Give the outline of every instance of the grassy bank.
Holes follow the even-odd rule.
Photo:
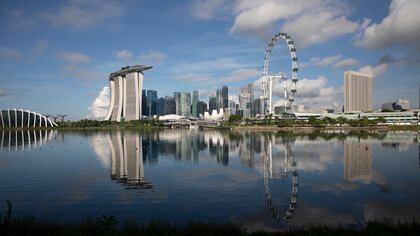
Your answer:
[[[182,226],[161,222],[156,222],[144,225],[133,221],[126,221],[119,224],[114,217],[108,217],[104,216],[97,219],[88,219],[76,224],[65,224],[59,223],[49,220],[37,220],[34,218],[15,218],[7,220],[3,220],[0,225],[0,234],[3,235],[195,235],[291,235],[289,236],[298,235],[417,235],[420,230],[420,224],[416,221],[400,223],[388,221],[374,222],[367,223],[365,227],[361,229],[351,229],[338,226],[313,226],[285,231],[270,232],[264,231],[248,232],[244,227],[233,224],[191,223]]]

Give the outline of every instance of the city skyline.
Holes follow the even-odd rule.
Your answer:
[[[4,76],[0,80],[0,107],[33,110],[43,114],[69,114],[69,119],[74,120],[89,117],[93,118],[107,110],[110,94],[107,79],[109,73],[127,65],[148,64],[156,67],[145,76],[143,89],[159,91],[160,96],[172,96],[175,91],[198,91],[202,100],[224,85],[228,86],[230,98],[236,100],[241,88],[256,81],[254,90],[259,92],[258,79],[261,73],[265,50],[271,35],[282,30],[293,36],[298,51],[300,66],[298,91],[295,104],[303,104],[307,108],[340,107],[343,103],[343,72],[347,70],[373,72],[375,76],[373,83],[373,109],[380,109],[381,102],[400,99],[409,100],[411,108],[418,108],[420,17],[409,9],[420,8],[418,1],[365,1],[354,4],[348,1],[333,2],[322,0],[309,3],[293,1],[295,11],[280,11],[288,6],[289,0],[262,1],[249,4],[245,1],[201,1],[119,2],[100,0],[87,3],[74,0],[50,3],[42,2],[35,5],[25,1],[5,2],[0,9],[3,34],[0,50],[0,70]],[[273,50],[273,71],[290,70],[288,55],[281,46]],[[258,15],[258,9],[265,9],[267,18]],[[251,18],[260,18],[261,22],[250,23]],[[281,93],[280,84],[274,89]],[[384,22],[394,22],[390,26]],[[411,21],[407,22],[401,16]]]

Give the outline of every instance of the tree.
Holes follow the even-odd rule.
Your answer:
[[[230,115],[228,121],[232,123],[237,122],[241,120],[241,116],[239,115]]]
[[[378,123],[386,123],[386,121],[385,117],[381,116],[379,116],[377,120]]]
[[[349,123],[348,122],[347,118],[341,116],[336,119],[336,121],[340,124],[342,125],[343,124]]]

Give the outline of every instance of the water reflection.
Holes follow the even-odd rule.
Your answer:
[[[110,135],[111,163],[111,179],[123,184],[126,188],[133,189],[151,188],[152,184],[146,181],[144,176],[143,157],[142,138],[139,133],[129,132],[121,133],[123,132],[112,132]]]
[[[41,146],[50,140],[56,135],[57,131],[51,130],[1,130],[0,145],[0,151],[26,150],[34,149]]]
[[[38,152],[20,152],[18,156],[11,152],[0,152],[0,190],[0,199],[15,199],[17,206],[22,206],[18,215],[40,212],[54,217],[67,216],[73,220],[82,215],[106,213],[118,217],[137,217],[139,212],[145,212],[141,216],[145,221],[163,218],[177,222],[184,222],[189,220],[233,222],[257,229],[272,229],[291,225],[304,226],[308,224],[332,224],[353,225],[386,217],[419,217],[420,207],[416,202],[420,197],[418,187],[420,176],[418,165],[419,159],[418,132],[377,132],[345,133],[341,132],[300,134],[276,132],[220,131],[214,130],[168,130],[148,132],[124,131],[96,132],[88,131],[58,132],[59,137],[50,139],[56,135],[51,131],[2,131],[0,147],[4,150],[19,150],[37,147],[49,140],[55,146]],[[51,198],[43,201],[45,192],[51,193]],[[49,205],[54,211],[39,207]],[[146,189],[140,192],[131,189]]]

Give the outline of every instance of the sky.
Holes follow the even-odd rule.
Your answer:
[[[126,65],[143,64],[152,65],[153,69],[146,71],[143,85],[145,89],[158,90],[158,96],[172,96],[175,91],[199,91],[201,100],[208,102],[208,96],[224,85],[228,85],[230,98],[236,100],[240,88],[254,82],[255,93],[259,93],[261,87],[259,82],[267,46],[272,36],[280,31],[290,35],[294,42],[299,60],[299,81],[295,104],[303,104],[307,110],[317,110],[325,108],[340,108],[343,103],[343,73],[347,70],[361,71],[374,74],[374,108],[378,109],[381,102],[399,99],[408,99],[412,108],[418,108],[420,73],[420,6],[420,0],[356,0],[352,1],[338,0],[199,0],[177,1],[165,0],[121,1],[103,0],[33,1],[3,1],[0,5],[0,24],[2,31],[0,41],[0,108],[11,108],[26,109],[45,114],[69,114],[69,119],[100,118],[106,111],[109,101],[108,75]],[[290,79],[291,63],[285,42],[279,41],[273,51],[270,66],[270,74],[285,73]],[[275,104],[281,104],[282,84],[278,82],[274,84]]]

